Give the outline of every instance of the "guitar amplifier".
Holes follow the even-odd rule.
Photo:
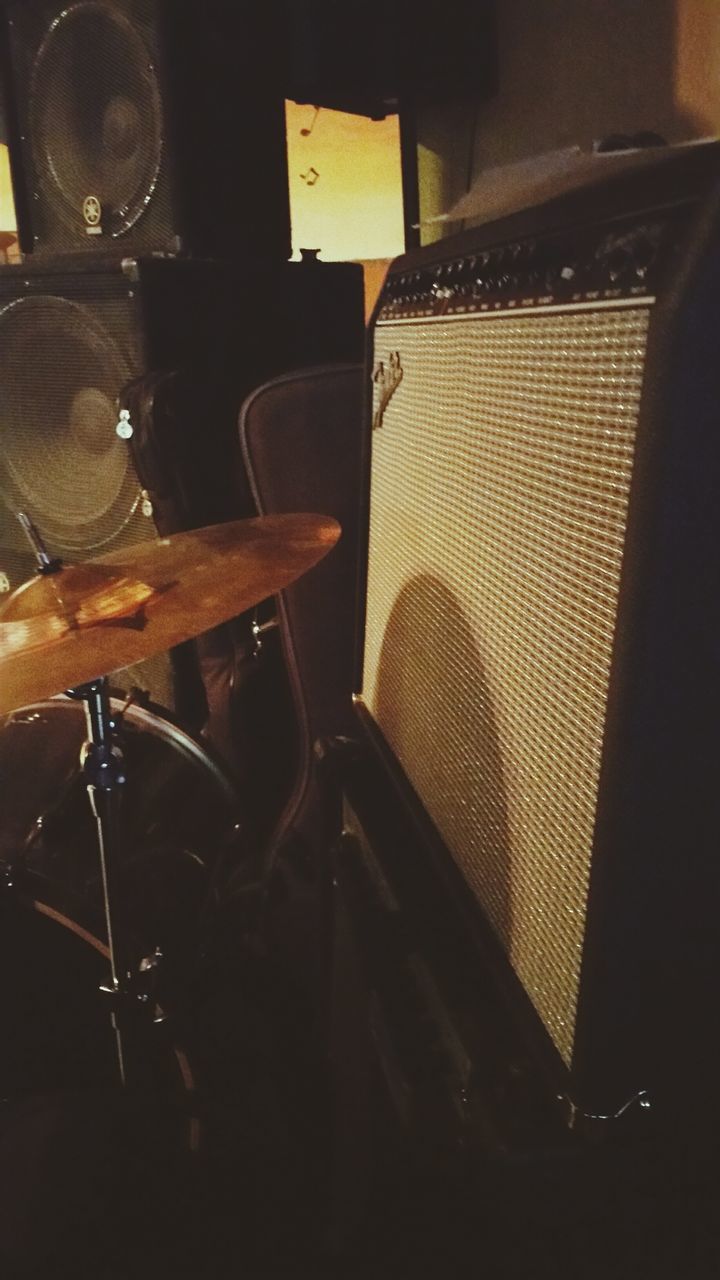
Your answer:
[[[648,154],[579,189],[397,259],[390,271],[371,326],[372,419],[367,432],[367,556],[355,701],[362,730],[415,834],[391,841],[401,880],[411,883],[431,865],[462,934],[474,941],[458,989],[467,1008],[490,973],[563,1115],[574,1126],[622,1117],[684,1126],[691,1110],[711,1108],[717,1059],[720,878],[718,857],[718,618],[720,331],[720,145],[702,144]],[[439,897],[418,931],[438,954]],[[452,1072],[459,1079],[464,1054],[455,1049]]]

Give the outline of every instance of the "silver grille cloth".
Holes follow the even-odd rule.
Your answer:
[[[367,626],[362,696],[507,950],[511,962],[566,1063],[571,1059],[609,675],[649,312],[648,300],[629,307],[550,314],[381,323],[375,330],[375,356],[386,364],[397,350],[404,374],[373,437]]]

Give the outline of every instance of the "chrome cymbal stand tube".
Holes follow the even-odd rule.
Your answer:
[[[117,873],[120,849],[120,814],[122,791],[125,783],[124,764],[112,717],[106,676],[67,691],[69,697],[84,701],[89,737],[83,748],[81,761],[92,811],[96,824],[110,967],[110,986],[100,988],[112,998],[111,1021],[115,1037],[119,1077],[123,1087],[128,1083],[121,1005],[132,997],[127,938],[118,919]],[[18,512],[17,517],[36,555],[38,574],[49,577],[61,571],[63,562],[49,555],[40,533],[26,512]]]
[[[114,730],[106,676],[67,692],[70,697],[84,700],[89,739],[83,747],[82,764],[90,804],[96,824],[111,977],[111,985],[100,989],[112,998],[111,1020],[116,1042],[118,1065],[121,1083],[127,1085],[127,1070],[122,1023],[122,1006],[131,995],[131,977],[127,935],[119,918],[117,884],[120,848],[120,814],[125,777],[123,756]]]

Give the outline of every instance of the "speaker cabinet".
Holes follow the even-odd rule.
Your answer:
[[[87,559],[155,536],[156,524],[165,533],[252,514],[251,497],[244,483],[236,436],[237,408],[243,396],[266,377],[322,356],[357,357],[363,340],[362,273],[353,265],[277,263],[273,268],[157,258],[119,261],[92,259],[80,273],[61,264],[27,264],[0,272],[0,496],[0,567],[3,589],[8,592],[33,573],[34,559],[15,517],[19,509],[29,513],[52,553],[70,562]],[[158,703],[178,706],[168,666],[160,661],[144,683]],[[131,417],[136,432],[129,444],[116,434],[120,396],[137,387]],[[173,385],[173,412],[164,416],[152,410],[160,385]]]
[[[720,453],[717,428],[720,272],[719,147],[709,144],[649,155],[636,167],[612,159],[594,185],[399,259],[391,270],[373,323],[373,413],[369,452],[368,557],[357,703],[362,722],[411,808],[464,921],[481,936],[571,1119],[650,1113],[681,1116],[701,1095],[709,1107],[718,1038],[718,834],[717,631]]]
[[[7,0],[5,10],[10,121],[16,123],[10,142],[21,245],[26,252],[59,253],[112,251],[124,255],[160,250],[226,257],[250,253],[286,258],[290,255],[289,205],[283,95],[272,77],[272,27],[266,6],[235,5],[223,0],[100,0]]]

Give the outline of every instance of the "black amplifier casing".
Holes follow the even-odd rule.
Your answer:
[[[540,1091],[576,1131],[622,1133],[646,1126],[668,1133],[717,1131],[720,1116],[713,1086],[720,1036],[715,993],[720,972],[715,916],[720,905],[716,710],[720,704],[715,638],[717,633],[720,454],[716,424],[720,274],[720,146],[705,144],[635,158],[611,157],[604,178],[406,255],[394,262],[371,324],[368,362],[375,402],[366,422],[366,526],[369,548],[361,578],[357,673],[358,741],[387,781],[375,785],[373,856],[362,858],[365,841],[353,817],[340,844],[340,863],[377,864],[397,901],[388,914],[400,926],[396,948],[406,951],[406,909],[430,970],[444,978],[421,979],[426,1004],[437,1008],[432,990],[442,991],[445,1008],[476,1009],[475,1044],[482,1043],[489,975],[537,1071]],[[547,393],[547,418],[570,383],[591,416],[595,386],[583,364],[572,367],[574,318],[630,314],[637,303],[649,316],[639,384],[636,434],[604,717],[574,1040],[564,1061],[511,961],[511,944],[471,890],[465,853],[450,850],[428,810],[428,795],[408,776],[444,778],[448,746],[462,764],[461,775],[479,780],[466,803],[484,802],[483,776],[508,764],[508,742],[483,757],[472,754],[493,732],[492,716],[475,724],[477,703],[468,702],[466,732],[447,740],[458,699],[466,697],[464,640],[448,607],[427,631],[427,651],[397,602],[383,639],[376,604],[388,569],[427,529],[426,550],[445,503],[465,482],[425,429],[442,410],[440,386],[450,386],[448,452],[461,436],[470,452],[486,430],[489,450],[497,423],[473,418],[473,398],[462,399],[462,386],[475,371],[462,360],[484,359],[485,339],[522,325],[522,341],[554,316],[569,323],[532,388]],[[427,1010],[419,1021],[435,1025],[420,1076],[433,1075],[433,1062],[445,1058],[442,1108],[451,1115],[463,1084],[461,1038]],[[373,464],[403,424],[415,433],[402,483],[378,517]],[[478,532],[492,503],[480,477],[474,506],[453,547],[463,547],[465,580],[472,585],[488,551]],[[377,697],[367,682],[367,637],[373,626],[396,663]],[[436,596],[447,606],[451,588],[419,557],[407,565],[407,594],[432,571]],[[520,511],[539,480],[517,480],[520,469],[498,470]],[[475,689],[480,704],[501,705],[509,690],[493,687],[479,659]],[[428,700],[432,709],[420,766],[411,732],[416,709]],[[382,1021],[403,1043],[413,997]],[[381,957],[385,928],[362,924],[360,945]],[[530,755],[541,761],[549,749],[528,718],[522,731]],[[490,1036],[491,1048],[473,1059],[475,1077],[491,1067],[500,1038]],[[371,986],[403,984],[378,957]],[[520,423],[525,409],[519,399],[497,409],[512,438],[514,406]],[[565,383],[553,382],[550,360],[567,359]],[[491,1088],[485,1097],[502,1128],[503,1107]],[[574,788],[572,753],[557,786]],[[413,902],[430,876],[435,885],[419,910]],[[538,649],[554,649],[556,632],[539,633]],[[444,709],[430,685],[443,670]],[[402,656],[412,650],[416,659],[414,687]],[[350,887],[348,901],[361,903],[365,890]],[[467,962],[454,965],[451,957],[462,945]],[[384,544],[372,529],[394,529]],[[418,493],[424,505],[407,514]],[[569,410],[567,440],[575,438]]]

